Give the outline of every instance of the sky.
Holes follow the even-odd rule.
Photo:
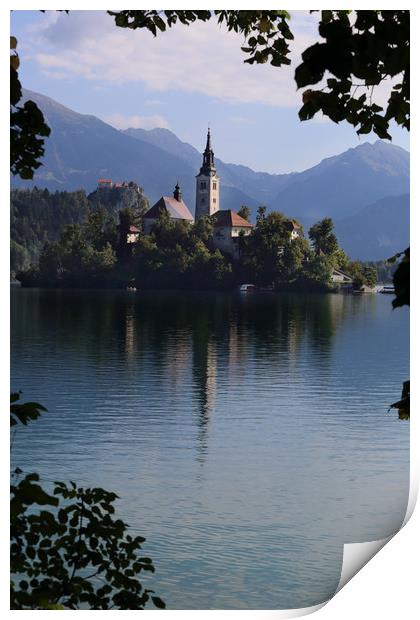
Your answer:
[[[49,96],[79,113],[94,115],[117,128],[140,127],[147,129],[163,127],[171,130],[182,140],[202,151],[205,145],[207,126],[211,126],[214,154],[225,162],[247,165],[255,170],[279,173],[303,170],[316,164],[324,158],[340,153],[365,141],[375,142],[378,138],[374,134],[361,138],[348,123],[336,124],[323,117],[304,122],[299,122],[298,111],[301,105],[301,91],[297,91],[293,76],[295,67],[301,60],[301,52],[314,42],[317,35],[316,18],[305,11],[295,11],[292,15],[292,25],[296,40],[292,42],[292,67],[275,68],[269,65],[244,65],[243,38],[218,26],[215,20],[186,27],[180,24],[154,38],[149,31],[121,29],[115,26],[113,18],[104,11],[87,11],[73,10],[68,13],[15,10],[11,14],[11,33],[18,38],[18,50],[21,62],[19,73],[23,87]],[[394,144],[409,149],[409,139],[407,131],[394,126],[391,130]],[[380,88],[376,93],[380,103],[384,96]]]

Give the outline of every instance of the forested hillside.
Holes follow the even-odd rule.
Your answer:
[[[27,266],[38,259],[39,254],[45,242],[57,240],[66,225],[80,222],[85,219],[89,211],[90,205],[84,190],[72,192],[58,192],[50,193],[48,189],[35,188],[31,190],[11,190],[11,272],[16,271]]]
[[[125,208],[132,208],[140,213],[148,207],[148,201],[140,187],[135,184],[127,184],[127,187],[116,188],[109,191],[96,191],[87,196],[85,190],[79,190],[71,192],[63,191],[51,192],[47,189],[41,189],[11,190],[11,273],[26,268],[32,263],[36,263],[45,242],[58,240],[63,230],[70,224],[78,224],[85,220],[92,210],[104,208],[109,215],[116,219],[118,210]]]

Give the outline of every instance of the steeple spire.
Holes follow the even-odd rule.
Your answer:
[[[210,127],[208,127],[207,139],[205,151],[203,153],[203,162],[200,170],[200,174],[205,174],[203,175],[211,176],[216,174],[216,170],[214,162],[214,153],[212,149],[211,140]]]
[[[211,140],[210,127],[208,127],[207,142],[206,147],[206,151],[211,151]]]

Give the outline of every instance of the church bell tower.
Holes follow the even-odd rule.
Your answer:
[[[210,128],[207,135],[207,141],[205,150],[203,154],[203,162],[198,175],[196,177],[196,198],[195,221],[204,216],[212,215],[220,209],[219,194],[219,186],[220,180],[217,174],[214,162],[214,155],[211,144]]]

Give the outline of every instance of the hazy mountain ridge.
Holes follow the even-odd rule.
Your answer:
[[[327,159],[308,170],[297,174],[293,180],[277,195],[276,199],[269,204],[270,208],[284,211],[300,219],[307,224],[325,216],[330,216],[335,220],[342,219],[358,211],[362,208],[386,196],[399,195],[409,192],[409,154],[402,148],[378,141],[373,144],[365,143],[336,156]]]
[[[104,177],[119,181],[134,181],[143,187],[152,204],[162,195],[171,195],[175,183],[179,180],[185,201],[193,213],[195,206],[195,177],[201,163],[202,154],[189,144],[182,141],[168,129],[129,129],[121,132],[92,115],[79,114],[48,97],[29,91],[24,91],[24,96],[37,102],[52,130],[50,137],[46,140],[44,164],[36,173],[33,181],[23,181],[15,177],[12,181],[12,187],[30,187],[35,185],[52,190],[73,190],[82,188],[89,192],[95,189],[98,179]],[[372,144],[366,143],[324,160],[306,171],[287,174],[272,174],[254,171],[246,166],[228,163],[215,159],[221,182],[221,208],[237,210],[244,203],[251,208],[253,219],[259,205],[263,204],[301,220],[305,227],[325,216],[332,216],[338,230],[344,230],[338,221],[350,218],[351,222],[356,221],[361,210],[380,200],[394,196],[397,202],[409,191],[409,153],[403,149],[382,141]],[[401,223],[381,216],[376,223],[378,249],[385,239],[391,240]],[[347,251],[354,257],[360,250],[360,243],[351,244],[351,239],[346,239]],[[393,218],[397,217],[397,211],[392,208]],[[375,208],[369,218],[374,221]]]
[[[410,211],[410,199],[408,193],[400,196],[389,196],[365,207],[357,213],[335,223],[335,229],[339,241],[344,250],[354,258],[365,260],[381,260],[392,256],[408,247],[410,243],[409,233]]]

